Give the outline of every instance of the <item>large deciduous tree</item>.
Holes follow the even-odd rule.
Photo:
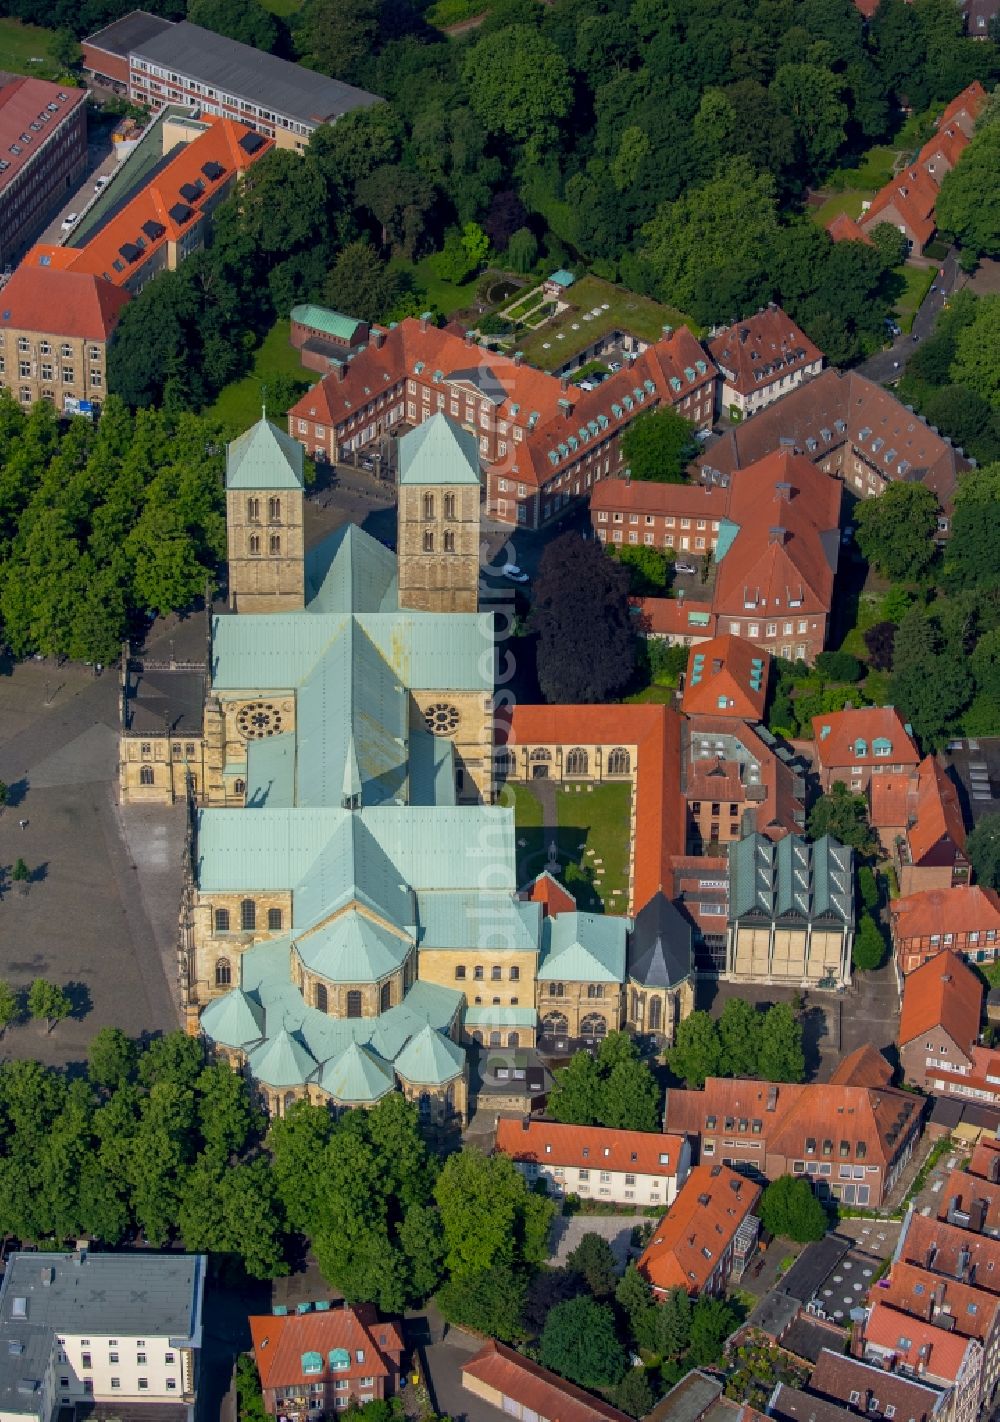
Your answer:
[[[855,508],[856,540],[863,555],[884,576],[894,580],[913,581],[925,576],[934,560],[938,510],[937,501],[932,491],[921,483],[896,482],[888,485],[879,497],[862,502]]]
[[[803,1243],[819,1240],[824,1237],[828,1226],[826,1211],[814,1194],[808,1179],[783,1174],[767,1185],[761,1197],[758,1211],[762,1224],[771,1234]]]
[[[853,795],[845,784],[837,780],[813,804],[808,817],[808,832],[813,841],[829,835],[863,855],[875,854],[877,844],[869,822],[867,803],[864,795]]]
[[[518,24],[484,35],[468,54],[462,71],[472,106],[489,133],[521,143],[528,159],[539,159],[558,138],[559,125],[569,112],[573,92],[568,65],[556,46],[531,26]]]
[[[629,571],[607,557],[597,540],[584,540],[574,533],[567,533],[549,544],[542,555],[535,583],[535,598],[529,626],[538,633],[538,676],[547,702],[604,702],[627,684],[635,665],[635,642],[628,609]]]
[[[621,450],[632,477],[641,480],[666,483],[684,483],[686,467],[697,451],[693,424],[672,409],[666,408],[645,414],[631,423],[622,434],[620,441]]]
[[[579,1297],[557,1305],[550,1313],[542,1333],[539,1346],[539,1358],[543,1365],[585,1388],[599,1388],[612,1386],[621,1381],[626,1369],[626,1355],[618,1339],[612,1309],[587,1297]]]

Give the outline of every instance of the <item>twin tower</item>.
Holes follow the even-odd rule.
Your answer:
[[[440,413],[398,440],[399,476],[398,523],[398,595],[400,608],[432,612],[476,612],[480,564],[480,478],[476,437]],[[264,613],[303,610],[309,595],[306,580],[303,446],[264,418],[228,447],[226,493],[230,609],[236,613]]]

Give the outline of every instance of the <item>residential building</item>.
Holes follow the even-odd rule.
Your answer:
[[[701,428],[711,428],[717,374],[695,337],[684,326],[648,346],[629,366],[590,391],[524,364],[519,353],[512,357],[479,349],[470,334],[435,327],[428,315],[406,319],[387,331],[373,327],[370,344],[329,374],[289,410],[289,429],[311,454],[331,461],[380,440],[402,424],[416,425],[440,411],[476,435],[484,472],[487,513],[502,523],[538,529],[558,517],[572,500],[587,495],[599,479],[625,472],[617,437],[640,413],[663,406],[674,408]]]
[[[577,907],[576,899],[549,870],[542,870],[529,886],[519,891],[518,898],[524,901],[540,903],[543,917],[564,912],[574,912]]]
[[[726,969],[727,924],[729,907],[729,869],[727,856],[673,854],[665,865],[665,888],[686,918],[694,925],[693,946],[695,964],[698,970],[724,976]]]
[[[768,1401],[767,1416],[779,1422],[851,1422],[856,1415],[848,1408],[818,1397],[812,1393],[785,1383],[779,1383]]]
[[[629,1422],[628,1416],[601,1399],[587,1392],[496,1341],[491,1340],[461,1366],[462,1386],[506,1415],[529,1422],[545,1418],[566,1422]]]
[[[977,1339],[963,1336],[902,1312],[878,1300],[869,1310],[864,1330],[863,1355],[865,1359],[883,1367],[887,1371],[898,1371],[946,1390],[951,1394],[948,1414],[949,1422],[972,1422],[977,1417],[983,1382],[983,1346]]]
[[[610,544],[639,543],[698,553],[713,551],[718,570],[710,604],[720,633],[738,636],[773,655],[812,661],[825,645],[840,545],[839,524],[841,490],[804,458],[785,448],[770,452],[723,483],[707,479],[701,487],[618,481],[596,488],[591,498],[591,520],[597,538]]]
[[[43,271],[25,262],[20,264],[4,288],[0,317],[0,383],[25,408],[47,398],[60,413],[97,413],[107,391],[107,353],[129,294],[101,277],[86,273],[56,270]]]
[[[687,812],[687,851],[692,854],[705,853],[712,856],[725,852],[728,845],[756,831],[775,841],[789,834],[801,833],[805,826],[805,784],[800,763],[763,726],[720,716],[697,715],[686,718],[681,731],[681,792]]]
[[[754,315],[723,330],[708,341],[708,351],[722,375],[721,407],[734,419],[750,416],[783,396],[822,369],[823,354],[781,308],[772,303]]]
[[[935,1329],[957,1337],[978,1340],[983,1350],[980,1401],[990,1397],[996,1384],[1000,1355],[1000,1298],[970,1283],[941,1278],[926,1269],[902,1261],[894,1264],[888,1277],[877,1284],[871,1292],[870,1301],[887,1305],[899,1312],[933,1325]]]
[[[867,1043],[861,1047],[841,1058],[830,1075],[829,1084],[850,1086],[877,1087],[890,1085],[894,1074],[893,1068],[884,1056],[872,1044]]]
[[[911,728],[892,706],[881,707],[847,708],[813,717],[812,724],[818,774],[821,788],[826,792],[835,781],[843,783],[855,794],[867,792],[873,776],[916,771],[920,759]]]
[[[928,1069],[927,1082],[928,1090],[939,1095],[968,1100],[993,1106],[1000,1105],[1000,1056],[990,1048],[977,1045],[971,1049],[968,1063],[949,1064],[942,1058],[945,1063]]]
[[[712,611],[710,602],[678,596],[674,598],[646,597],[630,599],[630,610],[635,620],[635,627],[638,634],[648,639],[662,639],[669,645],[698,646],[716,636],[718,618]],[[603,486],[595,490],[595,497]]]
[[[901,974],[909,973],[937,955],[944,949],[950,949],[974,963],[992,962],[1000,948],[1000,896],[993,890],[976,885],[963,885],[954,888],[926,890],[892,900],[889,905],[891,931],[898,969]]]
[[[959,1225],[924,1215],[913,1208],[912,1203],[908,1208],[893,1257],[894,1264],[903,1261],[925,1268],[936,1276],[972,1284],[995,1295],[1000,1295],[1000,1240],[986,1234],[971,1231]]]
[[[638,1270],[649,1283],[659,1298],[678,1286],[693,1296],[723,1292],[731,1278],[739,1279],[756,1249],[760,1223],[753,1212],[761,1193],[761,1187],[723,1164],[701,1164],[692,1169],[672,1206],[654,1230],[653,1237],[637,1263]]]
[[[325,1301],[295,1313],[252,1316],[249,1320],[255,1358],[267,1414],[298,1422],[392,1396],[399,1386],[404,1346],[399,1324],[380,1320],[372,1304],[331,1306]]]
[[[671,1207],[690,1170],[690,1147],[686,1137],[564,1124],[526,1118],[498,1120],[495,1150],[510,1157],[530,1185],[541,1181],[549,1193],[560,1199],[571,1193],[583,1198],[637,1206]]]
[[[992,24],[1000,10],[1000,0],[964,0],[962,7],[966,34],[973,38],[982,40],[990,38]]]
[[[966,835],[957,789],[937,757],[928,754],[914,772],[908,769],[898,773],[873,777],[869,785],[871,825],[878,831],[883,846],[895,859],[901,892],[905,895],[925,889],[948,888],[969,882],[970,867],[965,850]]]
[[[1000,1182],[1000,1140],[995,1136],[982,1135],[975,1146],[967,1168],[969,1172],[993,1183]]]
[[[930,1079],[941,1068],[960,1074],[971,1073],[975,1048],[978,1041],[982,1008],[982,985],[978,976],[955,951],[947,950],[939,953],[908,974],[903,981],[901,1010],[898,1033],[900,1060],[907,1081],[923,1089],[928,1089]]]
[[[111,207],[103,224],[82,238],[80,245],[37,245],[28,253],[24,263],[45,273],[57,271],[83,273],[98,277],[133,296],[161,270],[172,270],[208,240],[211,214],[273,145],[245,124],[226,119],[210,118],[185,130],[198,133],[179,149],[122,208]],[[165,143],[170,141],[174,126],[165,125]]]
[[[1000,1182],[988,1180],[962,1168],[951,1171],[942,1188],[938,1218],[974,1232],[1000,1237]]]
[[[821,1198],[833,1198],[849,1205],[881,1207],[888,1199],[918,1139],[922,1104],[913,1094],[887,1087],[813,1083],[798,1085],[709,1077],[702,1092],[670,1088],[665,1101],[664,1130],[699,1138],[701,1162],[716,1162],[769,1180],[786,1173],[807,1178]]]
[[[842,373],[829,367],[773,405],[727,431],[692,466],[695,476],[709,484],[719,484],[774,450],[783,449],[803,455],[827,473],[838,477],[856,497],[876,497],[891,481],[921,482],[935,494],[940,508],[938,535],[942,540],[949,532],[951,510],[959,475],[971,466],[961,453],[888,390],[856,372]]]
[[[741,1422],[741,1406],[723,1395],[724,1381],[718,1375],[693,1369],[671,1388],[647,1415],[645,1422],[675,1422],[682,1418],[687,1422]]]
[[[827,223],[825,229],[833,242],[848,241],[859,241],[867,245],[874,247],[873,239],[862,229],[857,220],[844,213],[840,213]]]
[[[11,267],[61,206],[87,169],[86,91],[33,78],[0,74],[0,266]]]
[[[731,635],[722,635],[702,644],[690,653],[683,689],[682,710],[689,718],[700,713],[714,717],[733,717],[749,721],[763,721],[771,659],[766,652],[760,653],[752,643]]]
[[[826,1348],[819,1355],[808,1384],[809,1392],[823,1398],[834,1400],[854,1410],[855,1414],[871,1415],[908,1422],[942,1422],[947,1415],[950,1395],[947,1390],[933,1386],[923,1378],[912,1378],[861,1359]]]
[[[313,304],[300,304],[292,308],[290,315],[290,345],[299,351],[302,364],[310,369],[324,373],[334,365],[350,357],[369,340],[369,323],[349,317],[325,307]]]
[[[762,833],[755,833],[729,844],[729,910],[726,975],[731,981],[792,983],[815,987],[840,988],[851,981],[851,953],[855,932],[853,850],[826,836],[812,844],[792,833],[775,842]]]
[[[10,1254],[0,1286],[0,1329],[5,1343],[0,1354],[0,1416],[7,1422],[53,1422],[67,1410],[122,1409],[140,1419],[148,1406],[151,1416],[194,1415],[203,1325],[203,1297],[207,1264],[205,1255],[132,1253],[94,1254],[82,1243],[74,1253],[40,1252]],[[184,1411],[167,1413],[168,1404]]]
[[[83,40],[84,67],[97,76],[106,76],[119,85],[124,81],[126,56],[128,95],[132,101],[158,110],[169,104],[180,104],[248,124],[280,146],[302,152],[315,128],[338,120],[343,114],[381,102],[379,97],[187,21],[156,25],[140,10],[114,22]]]

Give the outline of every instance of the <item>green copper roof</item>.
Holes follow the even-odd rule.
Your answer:
[[[412,940],[403,939],[354,910],[352,910],[295,939],[296,947],[303,961],[309,969],[331,982],[352,983],[378,983],[400,968],[412,947]]]
[[[577,912],[547,917],[543,923],[543,949],[537,976],[542,980],[588,981],[621,983],[625,977],[626,935],[628,922],[625,918]]]
[[[400,485],[449,485],[480,484],[478,443],[475,436],[442,413],[437,413],[400,439],[398,445]]]
[[[306,608],[311,612],[338,613],[398,612],[397,570],[395,554],[355,524],[345,524],[307,553],[305,561]]]
[[[294,802],[296,739],[294,733],[289,732],[271,737],[249,741],[247,746],[246,785],[246,804],[248,808],[290,808]]]
[[[248,1064],[254,1076],[266,1084],[276,1088],[292,1087],[305,1084],[315,1071],[317,1063],[306,1047],[283,1027],[274,1037],[267,1040],[248,1055]]]
[[[541,904],[516,900],[512,892],[496,893],[486,890],[470,890],[463,892],[428,891],[418,895],[419,942],[422,949],[467,950],[472,947],[483,949],[537,951],[541,919]]]
[[[396,1072],[411,1085],[442,1085],[454,1079],[462,1073],[465,1060],[465,1052],[448,1038],[437,1031],[428,1023],[407,1044],[395,1061]]]
[[[466,1025],[472,1027],[532,1027],[536,1025],[537,1015],[532,1007],[491,1005],[490,1006],[468,1007],[465,1012]]]
[[[242,1048],[259,1041],[264,1035],[265,1010],[238,988],[207,1004],[202,1015],[202,1026],[213,1040],[234,1048]]]
[[[331,309],[313,304],[301,304],[291,308],[290,317],[292,322],[301,324],[348,342],[352,341],[358,329],[364,323]]]
[[[309,867],[303,882],[293,895],[293,924],[298,929],[309,929],[353,901],[358,902],[385,920],[403,930],[409,930],[415,922],[415,906],[412,892],[388,853],[358,814],[342,811],[339,823]]]
[[[723,518],[720,522],[717,544],[714,553],[716,562],[720,562],[733,545],[740,530],[740,526],[727,518]]]
[[[854,924],[853,851],[827,835],[812,844],[795,835],[788,835],[776,844],[763,835],[755,833],[729,845],[730,920],[747,917],[765,922],[780,919],[810,922],[820,918],[850,925]]]
[[[262,490],[303,489],[303,447],[299,442],[263,418],[227,447],[226,488],[231,489]]]
[[[456,801],[455,774],[455,755],[453,743],[447,738],[434,735],[421,727],[409,729],[409,802],[414,805],[454,805]]]
[[[342,1053],[324,1066],[319,1079],[321,1086],[339,1102],[345,1104],[363,1104],[375,1102],[394,1088],[395,1080],[392,1068],[371,1051],[352,1042]]]

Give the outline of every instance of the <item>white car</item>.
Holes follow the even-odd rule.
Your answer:
[[[67,215],[63,220],[61,224],[61,230],[65,231],[69,231],[76,225],[79,220],[79,214],[74,212]]]
[[[504,565],[501,571],[502,576],[513,582],[520,583],[524,583],[528,581],[528,575],[522,571],[516,564],[508,563]]]
[[[697,569],[693,564],[685,562],[678,562],[674,565],[676,573],[694,575],[697,573]]]
[[[94,191],[98,193],[102,191],[111,181],[111,177],[108,175],[101,175],[97,180],[94,186]]]

